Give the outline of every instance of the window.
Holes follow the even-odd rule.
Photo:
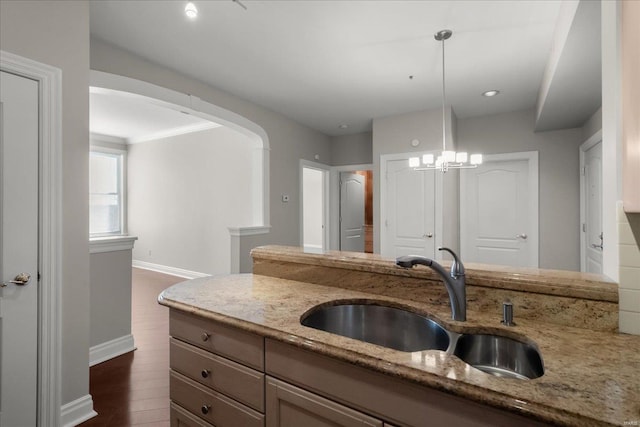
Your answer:
[[[123,192],[124,170],[124,153],[117,150],[97,149],[92,148],[90,155],[90,235],[93,237],[97,236],[125,234],[124,217],[124,197]]]

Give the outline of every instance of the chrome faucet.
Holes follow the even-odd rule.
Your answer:
[[[451,266],[450,272],[447,272],[440,264],[433,260],[425,257],[411,255],[398,257],[395,264],[404,268],[411,268],[418,264],[427,266],[433,269],[442,277],[450,299],[453,320],[460,321],[466,321],[466,302],[465,271],[464,266],[455,252],[448,248],[440,247],[440,251],[444,250],[450,253],[454,259]]]

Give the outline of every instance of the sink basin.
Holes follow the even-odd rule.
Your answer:
[[[301,321],[302,325],[382,346],[402,351],[409,352],[434,349],[445,351],[449,347],[450,337],[446,330],[437,323],[427,317],[405,310],[387,306],[362,304],[340,304],[320,307],[305,315]]]
[[[524,379],[538,378],[544,374],[543,362],[540,353],[533,345],[502,336],[477,334],[473,335],[459,335],[453,354],[472,366],[484,372],[500,377]]]
[[[488,374],[505,378],[529,379],[538,378],[544,374],[543,360],[535,345],[523,342],[503,336],[486,334],[461,334],[449,331],[434,321],[422,315],[403,309],[378,304],[346,303],[337,303],[333,305],[317,306],[302,317],[301,324],[305,326],[401,351],[410,352],[428,350],[437,350],[444,351],[457,357],[466,363]]]

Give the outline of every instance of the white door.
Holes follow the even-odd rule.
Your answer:
[[[416,171],[408,165],[408,159],[386,160],[386,174],[385,181],[386,187],[384,205],[385,217],[382,218],[382,233],[385,233],[381,250],[383,256],[396,258],[405,255],[420,255],[433,259],[435,258],[435,171]]]
[[[38,189],[38,82],[4,72],[0,72],[0,214],[1,218],[0,239],[0,282],[7,285],[0,288],[0,427],[36,426],[37,408],[36,400],[37,390],[37,311]],[[31,279],[24,287],[9,282],[22,272],[31,274]]]
[[[602,223],[602,144],[599,142],[584,152],[583,180],[584,222],[583,227],[583,231],[585,238],[582,240],[584,245],[583,250],[584,258],[583,271],[591,273],[602,273],[603,230]]]
[[[364,252],[365,244],[365,231],[364,227],[365,221],[365,177],[356,173],[348,172],[342,172],[340,175],[340,249],[344,251]]]
[[[522,267],[538,267],[538,200],[537,177],[537,153],[535,153],[535,163],[517,154],[485,156],[485,162],[476,169],[461,170],[460,215],[461,257],[467,262],[472,262]],[[528,157],[529,153],[522,153],[523,156]]]

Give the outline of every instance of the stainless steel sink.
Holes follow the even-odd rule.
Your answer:
[[[533,345],[502,336],[477,334],[459,335],[454,349],[453,354],[472,366],[482,371],[498,377],[525,379],[538,378],[544,374],[543,362],[540,353]]]
[[[435,349],[445,351],[449,347],[450,337],[446,330],[437,323],[427,317],[405,310],[387,306],[362,304],[340,304],[320,307],[305,315],[301,321],[302,325],[382,346],[408,352]]]
[[[379,304],[349,303],[337,303],[333,305],[318,306],[304,315],[301,320],[302,325],[351,338],[406,352],[429,350],[445,351],[459,358],[468,364],[488,374],[505,378],[530,379],[538,378],[544,374],[544,367],[542,357],[535,345],[523,342],[503,336],[486,334],[461,334],[449,331],[434,321],[424,316],[407,310]]]

